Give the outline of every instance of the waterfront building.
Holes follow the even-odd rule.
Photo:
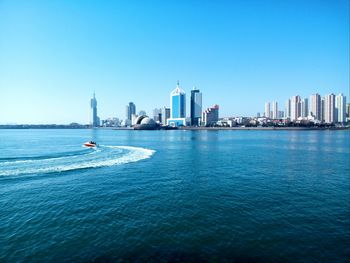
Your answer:
[[[337,118],[337,122],[341,123],[345,123],[346,121],[346,97],[342,94],[338,94],[336,97],[336,101],[335,105]]]
[[[299,95],[295,96],[294,95],[291,99],[291,110],[290,117],[291,121],[296,121],[300,116],[301,118],[301,99]]]
[[[171,107],[170,113],[170,117],[167,121],[167,125],[174,126],[185,126],[186,124],[186,99],[185,92],[180,88],[179,83],[178,81],[175,89],[171,92],[170,97],[170,109]]]
[[[347,103],[346,106],[346,112],[347,118],[350,118],[350,103]]]
[[[219,119],[219,105],[213,105],[213,106],[208,108],[203,112],[202,117],[202,121],[204,126],[211,126],[217,123]]]
[[[325,121],[325,99],[323,96],[321,99],[321,121]]]
[[[278,119],[281,119],[285,117],[284,115],[284,111],[278,111]]]
[[[132,114],[131,117],[131,126],[134,126],[136,123],[136,121],[139,116],[136,114]]]
[[[265,102],[265,107],[264,116],[267,118],[271,118],[271,117],[270,102]]]
[[[325,114],[324,118],[326,123],[332,123],[337,122],[337,116],[335,113],[335,96],[333,93],[325,96],[325,100],[324,104],[325,106],[324,110]]]
[[[162,116],[161,112],[162,112],[161,108],[157,109],[159,108],[155,108],[153,111],[153,120],[156,122],[161,123],[162,121]]]
[[[161,110],[162,121],[161,121],[163,125],[167,125],[167,121],[170,117],[170,108],[165,107],[164,106]]]
[[[274,101],[273,103],[272,101],[272,118],[274,119],[278,119],[278,103]]]
[[[133,102],[129,102],[129,103],[126,107],[126,118],[130,123],[132,119],[132,115],[135,114],[136,114],[136,106]]]
[[[190,111],[191,125],[194,126],[200,125],[200,121],[202,110],[202,94],[199,90],[194,87],[191,91],[191,96],[190,107],[191,113]]]
[[[92,127],[99,127],[100,125],[100,119],[97,115],[97,101],[95,95],[95,93],[93,93],[93,99],[92,97],[90,101],[90,105],[92,112],[92,121],[91,123]]]
[[[309,115],[313,116],[315,120],[323,121],[322,120],[322,112],[321,97],[317,92],[316,94],[312,94],[310,97],[310,104],[309,111]]]
[[[301,110],[301,117],[306,118],[308,117],[309,113],[309,102],[308,98],[304,98],[302,101]]]
[[[285,104],[285,118],[290,118],[291,116],[291,101],[292,100],[288,99]]]

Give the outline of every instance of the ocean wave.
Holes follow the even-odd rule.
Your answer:
[[[72,154],[72,152],[64,154],[59,157],[50,157],[45,159],[43,155],[42,158],[35,157],[24,159],[19,159],[13,158],[12,161],[1,162],[0,171],[0,176],[9,176],[25,174],[51,173],[56,172],[64,172],[81,169],[105,167],[130,163],[149,158],[154,154],[154,150],[139,147],[125,146],[106,146],[102,145],[96,149],[97,150],[85,152],[85,154]]]

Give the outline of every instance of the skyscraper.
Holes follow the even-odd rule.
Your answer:
[[[163,107],[161,110],[162,119],[162,123],[163,125],[167,125],[167,121],[170,117],[170,108]]]
[[[346,121],[346,97],[342,94],[338,94],[336,97],[336,101],[335,106],[336,108],[337,122],[341,123],[345,123]]]
[[[186,124],[186,100],[185,93],[179,86],[179,82],[177,82],[177,85],[175,89],[171,92],[170,96],[171,114],[170,119],[168,119],[167,124],[173,126],[185,126]]]
[[[98,116],[97,115],[97,101],[95,95],[95,93],[93,93],[93,98],[91,98],[90,102],[90,106],[92,110],[92,127],[99,127],[100,125],[100,120]]]
[[[301,100],[301,117],[305,118],[308,117],[309,113],[308,107],[309,109],[308,100],[307,98],[303,98],[305,99]]]
[[[320,119],[322,122],[325,121],[325,97],[322,97],[321,100],[321,119]]]
[[[316,94],[312,94],[310,97],[310,103],[309,112],[311,116],[312,116],[317,120],[322,121],[322,110],[321,112],[322,106],[321,101],[321,97],[317,92]]]
[[[285,107],[285,118],[290,118],[291,114],[291,101],[289,98],[286,102]]]
[[[296,120],[300,117],[301,117],[301,99],[299,95],[295,96],[294,95],[291,99],[291,108],[290,117],[291,121],[295,121]]]
[[[324,116],[326,124],[327,123],[332,123],[336,122],[335,108],[335,96],[334,94],[330,94],[325,96],[325,103],[324,101],[325,106],[324,113],[325,111],[325,116]]]
[[[202,94],[199,90],[194,87],[191,91],[191,103],[190,107],[191,113],[190,112],[191,120],[191,125],[196,126],[196,125],[200,125],[199,121],[201,117],[202,109]]]
[[[279,118],[278,109],[278,103],[274,101],[273,103],[272,101],[272,117],[273,119],[277,119]]]
[[[129,103],[126,107],[126,119],[131,122],[132,118],[132,115],[135,114],[136,114],[136,106],[133,102],[129,102]]]
[[[213,105],[213,106],[206,109],[203,113],[202,119],[203,121],[204,126],[211,126],[215,124],[219,119],[219,105]]]
[[[162,122],[162,118],[161,109],[155,108],[153,111],[153,119],[154,121],[159,123]]]
[[[270,106],[270,102],[265,102],[265,111],[264,116],[267,118],[271,118],[270,113],[271,113]]]

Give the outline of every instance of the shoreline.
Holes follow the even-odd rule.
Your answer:
[[[217,131],[221,130],[226,131],[288,131],[286,130],[295,131],[308,131],[306,130],[315,131],[327,131],[349,130],[350,132],[350,127],[180,127],[176,129],[149,129],[152,130],[159,130],[166,131],[170,130],[189,131]],[[67,127],[46,127],[36,126],[38,127],[33,126],[5,127],[0,126],[0,130],[17,130],[21,129],[26,130],[47,129],[64,130],[70,129],[74,130],[81,129],[90,129],[90,130],[94,129],[99,130],[97,129],[106,130],[117,130],[115,131],[121,130],[125,131],[126,130],[130,131],[147,130],[145,129],[135,129],[132,127],[101,127],[95,128],[81,127],[77,128]]]
[[[171,129],[169,130],[190,131],[217,131],[221,130],[228,131],[241,131],[239,130],[248,131],[252,130],[263,131],[284,131],[288,130],[297,131],[302,131],[309,130],[316,131],[320,130],[324,131],[329,130],[333,131],[336,130],[350,130],[350,127],[333,127],[329,128],[317,127],[180,127],[182,128],[175,129]],[[97,129],[101,129],[123,130],[138,130],[138,129],[119,127],[121,128],[111,127],[101,127]],[[154,129],[157,130],[161,130],[168,131],[167,129]]]

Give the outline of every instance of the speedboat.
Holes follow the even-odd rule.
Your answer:
[[[91,147],[89,148],[93,147],[96,147],[97,146],[96,142],[90,141],[83,144],[85,147]]]

